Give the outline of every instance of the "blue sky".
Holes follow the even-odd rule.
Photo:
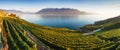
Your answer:
[[[35,12],[40,10],[44,8],[73,8],[78,9],[82,11],[92,12],[101,13],[114,13],[112,12],[116,13],[120,13],[120,0],[0,0],[0,8],[3,9],[13,9],[25,11],[31,12]]]

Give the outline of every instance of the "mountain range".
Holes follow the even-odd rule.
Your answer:
[[[65,8],[47,8],[43,9],[37,12],[37,14],[89,14],[89,13],[82,11],[76,10],[78,9]]]
[[[30,14],[90,14],[90,13],[83,11],[79,11],[78,9],[66,8],[45,8],[43,9],[42,9],[36,12],[25,12],[18,10],[9,10],[1,9],[5,12],[14,13],[22,13],[27,14],[25,13]]]
[[[1,9],[5,12],[12,13],[19,13],[30,14],[34,12],[25,12],[18,10],[11,10]]]

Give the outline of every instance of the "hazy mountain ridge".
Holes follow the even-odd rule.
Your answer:
[[[84,11],[79,11],[78,9],[66,8],[45,8],[36,12],[24,12],[20,10],[11,10],[1,9],[5,12],[12,13],[18,13],[31,14],[92,14]]]
[[[43,9],[37,12],[37,14],[90,14],[84,11],[80,11],[76,9],[68,8],[46,8],[44,9]]]
[[[29,14],[33,14],[33,12],[25,12],[18,10],[11,10],[1,9],[5,12],[12,13],[22,13]]]

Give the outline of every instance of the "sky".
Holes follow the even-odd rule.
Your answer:
[[[98,13],[103,13],[110,14],[111,13],[116,14],[120,14],[120,0],[0,0],[0,9],[9,9],[7,10],[12,9],[19,10],[27,12],[36,12],[44,8],[72,8],[77,9],[81,11],[91,12]]]

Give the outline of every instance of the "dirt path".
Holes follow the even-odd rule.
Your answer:
[[[41,45],[37,40],[37,39],[32,36],[34,35],[32,35],[28,32],[27,31],[27,36],[33,41],[37,44],[37,46],[38,50],[50,50],[46,48],[44,47],[46,46],[41,46]]]
[[[0,42],[1,44],[1,39],[2,27],[1,29],[2,25],[2,20],[0,18]]]
[[[8,50],[9,47],[7,41],[7,35],[3,24],[1,22],[1,26],[3,33],[4,38],[5,36],[5,42],[4,42],[2,50]]]
[[[101,30],[103,28],[98,28],[100,29],[97,29],[91,32],[85,33],[82,35],[87,35],[94,34],[96,32]]]
[[[1,38],[2,28],[0,26],[0,44],[1,42]]]
[[[1,25],[2,27],[2,22],[0,18],[0,48],[1,50],[3,46],[2,43],[1,38],[2,30]]]

